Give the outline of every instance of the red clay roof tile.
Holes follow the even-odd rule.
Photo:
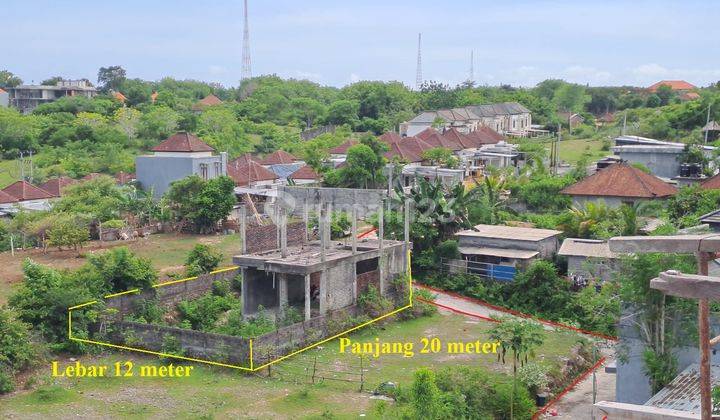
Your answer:
[[[20,201],[35,200],[55,198],[51,193],[31,184],[26,181],[22,180],[14,183],[2,189],[2,191],[16,198]]]
[[[641,170],[631,166],[624,162],[620,162],[609,166],[582,180],[561,190],[561,194],[587,196],[608,197],[651,198],[659,198],[671,196],[677,193],[677,189],[658,178]]]
[[[157,152],[210,152],[215,150],[210,146],[194,135],[187,132],[181,131],[171,136],[150,150]]]

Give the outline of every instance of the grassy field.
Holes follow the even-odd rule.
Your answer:
[[[17,160],[0,160],[0,189],[3,188],[16,181],[20,178],[20,173]]]
[[[570,164],[574,164],[580,160],[586,153],[591,161],[596,160],[612,153],[610,150],[602,151],[603,141],[599,139],[571,139],[569,140],[562,140],[559,145],[559,155],[561,160]],[[547,151],[549,157],[552,139],[543,139],[541,140],[524,140],[529,143],[540,143],[544,145]]]
[[[0,304],[5,303],[12,291],[22,279],[22,263],[26,258],[30,258],[39,263],[46,264],[59,269],[76,269],[87,261],[83,256],[90,253],[101,252],[108,248],[119,246],[127,246],[139,255],[150,258],[154,266],[164,276],[172,272],[182,272],[185,259],[191,248],[198,243],[202,243],[215,246],[223,253],[224,259],[221,265],[226,266],[231,264],[233,255],[240,252],[240,234],[211,236],[206,235],[168,234],[156,234],[144,239],[140,239],[133,241],[118,241],[101,243],[97,241],[92,242],[82,250],[80,257],[76,251],[59,251],[51,248],[46,255],[41,250],[33,249],[16,252],[15,257],[9,252],[0,253]]]
[[[49,359],[40,364],[29,378],[30,387],[0,398],[0,418],[88,417],[95,418],[225,418],[229,417],[276,418],[327,418],[329,412],[337,418],[379,418],[377,405],[387,405],[371,398],[367,392],[359,392],[357,382],[350,383],[330,379],[311,385],[308,380],[316,357],[318,364],[318,375],[336,379],[349,378],[357,379],[359,357],[340,353],[337,339],[319,348],[313,349],[275,365],[269,379],[266,371],[259,375],[248,375],[229,369],[196,364],[191,376],[187,378],[51,378]],[[387,355],[365,361],[366,390],[372,390],[380,383],[391,381],[406,387],[411,381],[414,371],[422,366],[435,367],[458,365],[480,366],[498,374],[509,374],[511,366],[500,364],[494,354],[468,355],[448,355],[445,351],[434,354],[419,354],[420,339],[436,337],[443,342],[485,340],[489,323],[447,313],[440,313],[431,317],[367,328],[351,336],[351,340],[370,341],[377,337],[384,342],[414,342],[415,356]],[[548,331],[543,347],[537,352],[535,360],[549,361],[566,355],[579,336],[569,332]],[[159,365],[158,359],[130,353],[112,353],[80,358],[84,364],[111,364],[117,361],[133,360],[136,365]],[[346,375],[340,371],[352,371],[357,375]],[[66,358],[61,364],[70,364]]]

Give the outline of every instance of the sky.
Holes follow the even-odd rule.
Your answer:
[[[269,74],[315,81],[324,85],[343,86],[359,80],[396,80],[415,86],[418,33],[422,33],[422,78],[455,85],[469,78],[471,49],[474,53],[474,79],[477,84],[531,86],[547,78],[558,78],[591,86],[622,85],[647,86],[661,79],[683,79],[701,87],[720,80],[720,56],[718,52],[720,1],[622,1],[606,0],[561,1],[401,0],[327,1],[249,0],[249,24],[253,75]],[[92,0],[2,0],[3,30],[0,69],[8,69],[30,84],[56,75],[96,80],[98,67],[121,64],[129,77],[155,81],[167,76],[237,86],[241,71],[243,17],[242,0]]]

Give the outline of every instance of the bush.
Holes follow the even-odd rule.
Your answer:
[[[103,229],[116,229],[125,227],[126,224],[124,220],[118,219],[112,219],[101,223],[101,225]]]
[[[109,285],[110,292],[120,292],[136,288],[145,289],[151,287],[157,280],[157,274],[149,259],[137,256],[126,247],[119,247],[97,254],[90,254],[88,257],[89,263],[87,269],[95,271],[105,283]]]
[[[196,276],[208,273],[216,269],[223,260],[223,254],[213,247],[202,244],[196,244],[192,250],[189,253],[185,263],[186,270],[188,276]]]
[[[377,288],[371,284],[366,292],[358,296],[358,304],[365,314],[373,318],[383,315],[391,311],[393,307],[392,302],[386,298],[381,296]]]
[[[11,310],[0,307],[0,366],[4,365],[13,371],[17,371],[28,367],[36,355],[35,346],[31,343],[29,335],[30,326],[16,318],[15,314]]]
[[[10,369],[0,369],[0,395],[12,392],[15,389],[14,380]]]
[[[189,301],[181,301],[177,306],[182,321],[188,321],[193,329],[203,331],[210,331],[216,324],[221,314],[232,309],[238,309],[241,304],[238,298],[231,295],[225,296],[217,296],[211,293],[207,294],[197,299]]]

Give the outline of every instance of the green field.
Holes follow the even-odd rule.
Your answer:
[[[0,160],[0,188],[3,188],[16,181],[20,178],[20,173],[17,160]]]
[[[36,367],[28,388],[0,398],[0,418],[88,417],[101,418],[216,418],[239,417],[262,418],[317,418],[330,412],[337,418],[355,418],[363,414],[368,418],[379,418],[376,406],[388,404],[371,399],[369,392],[359,392],[359,357],[347,354],[339,354],[338,339],[274,365],[270,379],[265,371],[257,375],[249,375],[230,369],[196,364],[190,378],[50,378],[50,357]],[[407,387],[415,370],[424,366],[436,368],[460,364],[483,367],[498,374],[508,374],[511,366],[501,364],[493,354],[469,355],[449,355],[445,352],[434,354],[419,354],[421,337],[437,337],[443,342],[484,340],[489,323],[451,314],[437,314],[433,316],[409,321],[388,323],[381,327],[369,327],[351,336],[351,340],[372,341],[376,337],[385,342],[414,342],[415,356],[389,355],[364,361],[365,390],[372,390],[380,383],[391,381]],[[536,360],[550,361],[566,355],[578,338],[575,333],[547,331],[545,344],[536,352]],[[158,359],[131,353],[112,353],[80,358],[84,364],[111,364],[117,361],[132,360],[137,365],[159,364]],[[309,384],[313,365],[317,359],[316,377],[324,376],[328,379]],[[71,363],[64,357],[62,365]],[[352,378],[353,382],[339,381]]]

